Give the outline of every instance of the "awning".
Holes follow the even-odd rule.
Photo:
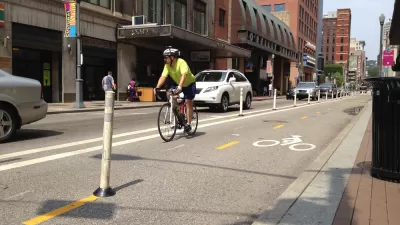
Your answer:
[[[400,0],[395,0],[394,7],[391,24],[389,35],[390,44],[393,45],[400,45],[400,28],[399,30],[400,24]]]
[[[144,24],[146,25],[125,26],[118,28],[117,40],[130,40],[134,39],[146,42],[156,43],[161,46],[178,46],[183,51],[210,51],[213,58],[251,58],[251,51],[229,44],[221,40],[217,40],[177,27],[169,24],[167,25],[162,25]]]

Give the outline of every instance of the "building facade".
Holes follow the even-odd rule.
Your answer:
[[[101,86],[102,79],[109,71],[113,71],[113,76],[117,84],[117,100],[126,100],[126,86],[132,77],[143,87],[154,87],[162,71],[163,63],[162,51],[169,45],[178,48],[182,51],[182,57],[186,59],[194,73],[204,69],[218,68],[217,59],[236,58],[241,59],[251,57],[251,51],[227,43],[216,38],[214,23],[216,0],[109,0],[93,1],[85,0],[80,3],[81,13],[82,66],[83,92],[83,101],[104,100],[104,93]],[[0,56],[3,61],[10,62],[1,64],[1,68],[15,75],[32,78],[38,80],[42,83],[44,95],[47,102],[74,102],[76,90],[76,61],[77,55],[76,38],[65,37],[66,23],[66,14],[63,1],[57,0],[4,0],[5,26],[0,28],[0,38],[7,40],[0,48]],[[128,30],[122,27],[132,24],[134,16],[141,16],[144,29],[139,28]],[[145,24],[158,24],[158,28],[150,27]]]
[[[286,22],[290,28],[296,41],[296,46],[299,56],[299,60],[297,63],[293,62],[291,64],[291,69],[290,76],[292,81],[309,81],[316,80],[316,52],[317,40],[318,8],[319,1],[317,0],[262,0],[256,0],[267,12],[270,12],[281,19],[281,20]]]
[[[344,75],[346,80],[348,70],[350,47],[351,23],[351,9],[339,9],[335,12],[330,12],[326,15],[324,15],[323,22],[323,43],[322,48],[325,59],[325,64],[333,63],[343,65],[344,69]]]

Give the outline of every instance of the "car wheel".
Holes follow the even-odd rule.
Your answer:
[[[5,105],[1,104],[0,105],[0,143],[4,142],[8,140],[14,136],[17,129],[17,116],[15,110]]]
[[[227,112],[229,105],[229,98],[227,94],[223,94],[221,100],[220,105],[219,107],[221,112]]]
[[[250,109],[252,101],[251,95],[248,93],[246,97],[244,105],[244,109]]]

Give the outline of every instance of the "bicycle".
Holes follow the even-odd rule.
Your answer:
[[[187,113],[186,115],[187,109],[186,104],[184,98],[179,97],[179,94],[175,95],[174,93],[176,89],[170,89],[165,92],[170,94],[169,95],[168,103],[163,104],[160,108],[158,115],[158,121],[157,125],[160,136],[163,140],[167,142],[171,141],[174,137],[177,129],[182,129],[187,122]],[[193,103],[193,114],[191,124],[192,131],[186,132],[188,135],[194,135],[197,130],[198,122],[198,115],[197,108]],[[168,138],[164,136],[161,130],[161,126],[163,123],[167,128],[172,128],[172,135]],[[157,93],[159,93],[161,89],[156,89],[157,99],[161,99]],[[174,101],[176,97],[178,105],[174,105]],[[165,115],[162,115],[164,108],[165,110]],[[170,107],[173,105],[175,107]]]

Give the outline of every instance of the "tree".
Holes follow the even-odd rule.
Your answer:
[[[338,72],[337,72],[332,76],[332,80],[335,79],[336,79],[336,83],[338,87],[341,87],[343,85],[344,81],[344,79],[342,74]]]
[[[369,79],[371,77],[378,77],[378,70],[379,70],[377,66],[370,66],[369,68],[368,66],[367,72],[368,70],[368,75]]]
[[[332,76],[336,73],[341,73],[339,74],[343,75],[343,66],[340,64],[328,64],[324,66],[324,73],[325,77],[329,77],[332,78]]]

